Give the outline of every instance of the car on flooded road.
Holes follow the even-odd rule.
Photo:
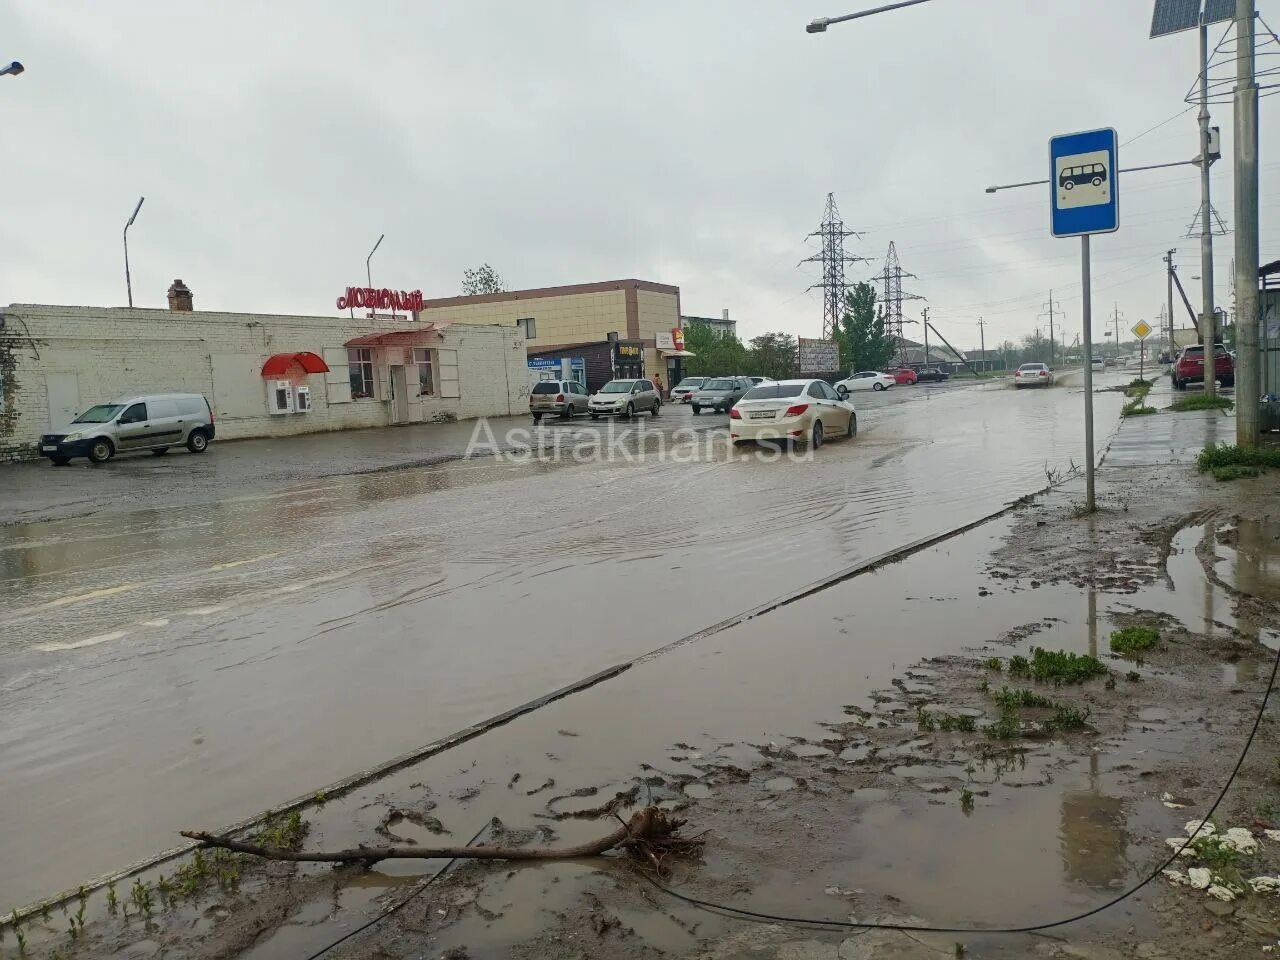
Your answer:
[[[912,385],[916,384],[918,380],[918,376],[916,372],[910,368],[904,367],[889,371],[885,371],[888,375],[893,377],[897,385]]]
[[[848,378],[835,382],[834,389],[842,398],[852,392],[871,390],[879,392],[895,386],[897,382],[895,377],[878,371],[859,371],[850,374]]]
[[[747,377],[709,378],[694,395],[691,402],[693,412],[696,416],[704,410],[710,410],[714,412],[726,412],[748,391],[754,387]]]
[[[1015,372],[1013,380],[1015,389],[1020,389],[1024,387],[1048,387],[1054,384],[1054,376],[1052,371],[1045,363],[1023,363]]]
[[[595,394],[590,397],[587,408],[591,418],[595,420],[602,416],[630,418],[641,412],[648,412],[655,416],[660,413],[661,399],[653,382],[646,379],[623,379],[609,381]]]
[[[530,410],[535,424],[541,423],[543,416],[552,415],[567,419],[587,412],[589,398],[585,387],[575,381],[567,380],[551,380],[535,383],[530,394]]]
[[[159,457],[174,447],[184,444],[191,453],[203,453],[215,435],[214,414],[206,398],[199,394],[153,394],[137,395],[95,405],[80,414],[63,430],[41,435],[38,452],[57,466],[63,466],[73,458],[83,456],[96,464],[105,463],[117,454],[149,450]]]
[[[950,379],[950,373],[938,367],[923,367],[916,370],[917,382],[921,383],[940,382],[944,382]]]
[[[1171,370],[1172,387],[1177,390],[1185,390],[1188,383],[1203,383],[1205,350],[1204,345],[1190,345],[1182,349]],[[1219,344],[1215,349],[1214,370],[1215,379],[1224,387],[1234,387],[1235,373],[1233,356]]]
[[[670,400],[674,403],[689,403],[692,397],[708,378],[704,377],[686,377],[670,390]]]
[[[857,431],[857,417],[854,404],[824,381],[817,379],[796,379],[763,384],[748,391],[730,410],[730,439],[735,446],[755,441],[786,441],[804,443],[814,448],[820,447],[825,439],[844,436],[853,437]]]

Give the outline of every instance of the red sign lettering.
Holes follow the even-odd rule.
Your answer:
[[[421,289],[410,292],[392,290],[388,288],[348,287],[343,295],[338,297],[336,302],[338,310],[355,309],[390,309],[398,311],[418,312],[423,309],[424,298]]]

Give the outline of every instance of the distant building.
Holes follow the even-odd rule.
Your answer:
[[[715,318],[692,316],[681,316],[682,326],[695,324],[707,326],[727,334],[736,336],[736,321],[730,319],[729,310],[725,307],[720,318]]]
[[[912,367],[927,366],[943,364],[953,364],[961,362],[964,358],[941,344],[929,343],[927,357],[924,344],[905,338],[902,341],[902,351],[906,365]]]

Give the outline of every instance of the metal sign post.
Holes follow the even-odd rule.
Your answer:
[[[1130,330],[1140,342],[1140,379],[1145,379],[1145,340],[1152,332],[1152,328],[1143,320],[1139,320]]]
[[[1118,143],[1115,129],[1105,128],[1054,137],[1050,141],[1051,232],[1054,237],[1080,236],[1082,260],[1082,319],[1085,437],[1086,508],[1089,513],[1096,511],[1092,368],[1091,295],[1091,260],[1090,239],[1092,234],[1114,232],[1119,226],[1118,199]]]

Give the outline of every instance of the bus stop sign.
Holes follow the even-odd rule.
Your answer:
[[[1119,225],[1118,208],[1118,155],[1117,136],[1114,129],[1106,128],[1054,137],[1050,141],[1051,230],[1053,237],[1069,237],[1117,231]]]

